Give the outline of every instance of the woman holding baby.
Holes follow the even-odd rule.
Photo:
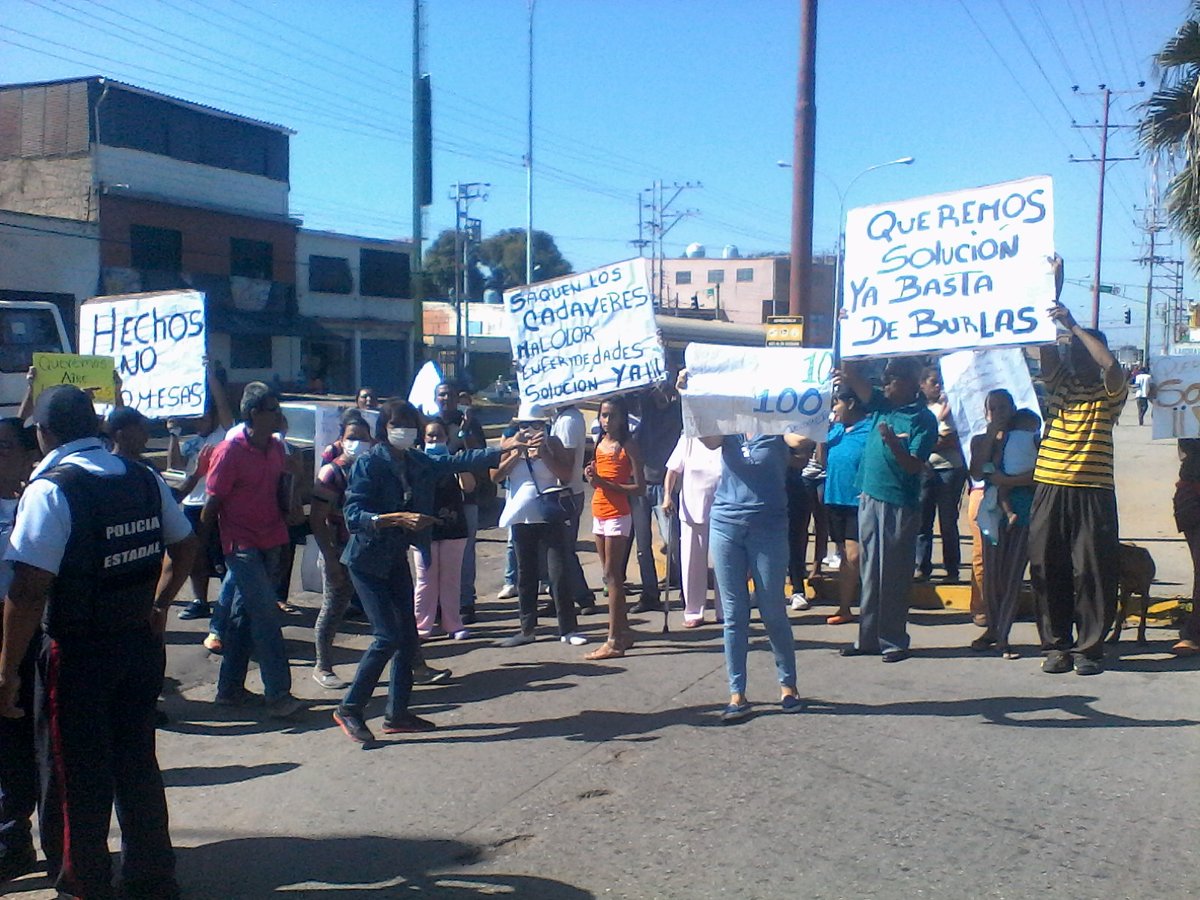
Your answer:
[[[1017,410],[1011,394],[1002,389],[989,392],[985,404],[988,427],[984,433],[973,438],[970,445],[970,476],[995,490],[1000,513],[995,543],[985,538],[983,592],[987,608],[987,630],[970,645],[973,650],[984,651],[994,647],[1008,660],[1020,657],[1009,645],[1009,633],[1015,616],[1022,577],[1028,561],[1029,520],[1034,490],[1033,471],[1036,458],[1040,420],[1036,413],[1026,409]]]

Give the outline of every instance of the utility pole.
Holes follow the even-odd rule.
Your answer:
[[[464,329],[463,324],[464,304],[468,303],[467,288],[469,278],[466,263],[468,244],[472,234],[472,222],[478,230],[481,221],[469,218],[469,205],[475,199],[486,200],[489,183],[467,183],[456,183],[451,186],[450,199],[455,201],[456,220],[455,231],[455,376],[461,380],[466,359],[464,355]]]
[[[410,372],[415,371],[417,343],[422,342],[424,286],[422,252],[424,208],[432,204],[432,174],[431,87],[429,74],[424,72],[424,37],[422,13],[423,0],[413,0],[412,11],[412,201],[412,240],[410,258],[410,291],[414,308],[413,323],[410,333],[408,368]],[[356,362],[356,377],[362,378],[360,362]],[[360,350],[356,349],[356,361],[360,356]]]
[[[647,191],[639,191],[637,200],[638,218],[638,235],[637,239],[629,242],[637,249],[639,258],[645,256],[645,247],[652,242],[644,238],[644,233],[645,228],[644,217],[644,210],[649,206],[645,203],[644,196]]]
[[[526,168],[526,235],[525,258],[526,265],[525,280],[526,285],[532,284],[534,279],[533,248],[534,237],[533,230],[533,66],[534,45],[533,36],[533,19],[536,0],[527,0],[527,28],[528,60],[527,83],[527,143],[525,160]]]
[[[811,280],[812,258],[813,203],[815,164],[816,106],[815,101],[817,14],[818,0],[800,0],[799,55],[793,160],[793,183],[789,296],[789,315],[801,315],[806,306],[807,294]]]
[[[1136,93],[1136,91],[1114,91],[1102,83],[1099,87],[1103,103],[1102,122],[1097,125],[1083,126],[1072,123],[1075,128],[1100,128],[1100,155],[1087,160],[1068,157],[1070,162],[1099,162],[1099,181],[1095,254],[1092,289],[1092,307],[1091,328],[1099,329],[1101,271],[1106,174],[1109,163],[1136,160],[1138,156],[1120,157],[1109,157],[1108,152],[1108,135],[1110,130],[1129,126],[1110,125],[1109,118],[1112,94],[1117,93]],[[1140,82],[1139,87],[1144,87],[1144,82]]]
[[[667,190],[674,191],[668,199],[664,200],[665,190],[661,180],[656,179],[651,188],[646,189],[651,195],[651,220],[648,224],[650,228],[653,264],[656,270],[652,274],[651,280],[655,297],[655,304],[660,308],[664,308],[665,283],[664,260],[664,237],[684,218],[698,214],[698,210],[688,209],[675,212],[670,211],[670,207],[684,190],[702,188],[702,184],[698,182],[673,183]]]

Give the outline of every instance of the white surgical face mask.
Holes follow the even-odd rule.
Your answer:
[[[398,449],[411,449],[416,442],[418,434],[416,428],[410,428],[394,427],[388,426],[387,431],[388,441],[390,445]]]
[[[343,455],[352,462],[365,454],[367,448],[365,442],[361,440],[347,440],[342,443]]]

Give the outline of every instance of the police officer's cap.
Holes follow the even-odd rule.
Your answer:
[[[64,441],[93,436],[97,433],[97,419],[92,401],[88,394],[74,385],[59,385],[44,390],[37,398],[27,424],[40,426]]]

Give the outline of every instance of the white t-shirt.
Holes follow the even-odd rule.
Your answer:
[[[666,463],[666,470],[682,475],[678,506],[681,518],[689,524],[702,524],[707,521],[723,468],[721,448],[709,449],[698,439],[681,436]]]
[[[583,475],[583,462],[586,449],[586,427],[582,413],[576,407],[568,407],[560,411],[553,424],[551,434],[559,439],[566,449],[573,451],[571,467],[571,479],[566,485],[574,495],[584,492],[585,486]]]
[[[1011,430],[1008,435],[1003,448],[1002,468],[1004,473],[1010,475],[1018,475],[1030,472],[1035,468],[1038,450],[1038,435],[1037,431]]]
[[[186,472],[189,476],[195,472],[199,457],[202,450],[207,447],[214,448],[226,438],[226,430],[218,426],[206,437],[195,435],[182,443],[180,449],[186,463]],[[186,498],[182,500],[184,506],[203,506],[206,501],[206,475],[200,477],[195,486]]]
[[[46,456],[32,474],[30,482],[20,501],[17,518],[4,559],[13,562],[21,562],[57,575],[71,531],[71,510],[62,489],[52,481],[36,477],[61,463],[75,465],[92,474],[113,476],[125,474],[127,462],[104,449],[98,438],[85,438],[60,446]],[[173,544],[185,539],[191,532],[190,524],[165,483],[156,473],[161,500],[161,524],[164,544]]]
[[[1151,375],[1146,372],[1141,372],[1134,378],[1135,399],[1148,399],[1150,395]]]
[[[533,460],[519,460],[508,474],[507,499],[499,519],[498,526],[503,528],[518,524],[529,524],[544,523],[537,501],[539,491],[558,486],[558,481],[541,458]],[[529,476],[531,466],[537,483]]]

